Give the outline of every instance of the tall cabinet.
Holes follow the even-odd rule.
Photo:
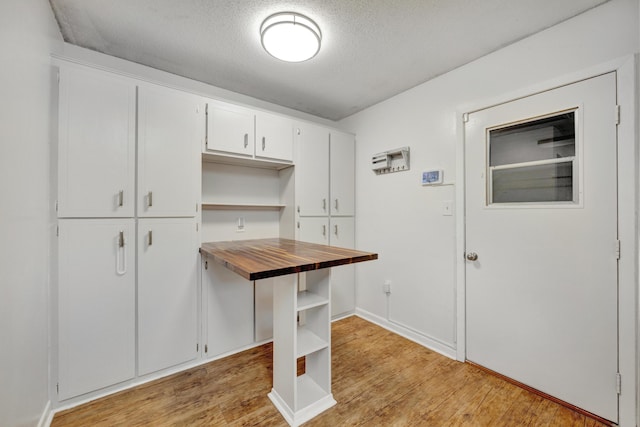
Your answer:
[[[295,235],[298,240],[347,248],[355,248],[355,228],[354,224],[355,206],[355,139],[353,135],[306,123],[296,123],[294,135],[296,139],[295,150],[296,171],[295,178],[296,222]],[[331,287],[331,316],[335,317],[353,312],[355,308],[355,268],[351,265],[332,268]]]
[[[60,75],[57,199],[57,275],[54,279],[56,290],[56,364],[53,369],[60,401],[89,393],[194,359],[198,354],[197,268],[199,239],[196,218],[199,163],[198,116],[201,112],[198,97],[73,64],[61,64]]]

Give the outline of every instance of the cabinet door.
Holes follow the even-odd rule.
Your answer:
[[[138,363],[139,374],[143,375],[186,362],[197,357],[197,290],[198,255],[199,240],[195,218],[164,218],[162,219],[139,219],[138,226]]]
[[[331,281],[331,316],[337,316],[350,313],[355,310],[355,265],[344,265],[332,268]],[[354,249],[355,244],[354,217],[331,217],[331,229],[330,242],[331,246]]]
[[[209,102],[207,109],[207,128],[206,151],[221,152],[253,156],[255,136],[254,132],[255,122],[255,113],[251,110],[225,103]]]
[[[265,158],[289,161],[293,161],[293,123],[291,119],[284,117],[260,112],[256,114],[256,137],[255,156]]]
[[[273,278],[268,279],[258,280],[255,283],[254,297],[255,299],[255,341],[259,342],[271,339],[273,336]]]
[[[305,124],[296,127],[295,195],[297,210],[300,216],[318,216],[327,215],[329,211],[329,133],[326,128]]]
[[[353,216],[355,211],[355,140],[353,135],[332,131],[330,139],[330,176],[331,216]]]
[[[58,168],[58,217],[134,217],[135,150],[135,85],[127,80],[96,71],[65,67],[60,70],[59,119]]]
[[[201,166],[198,136],[198,117],[200,113],[199,99],[193,95],[162,87],[149,85],[139,87],[138,163],[138,216],[149,217],[187,217],[196,215],[197,193],[200,176],[199,171]]]
[[[245,279],[221,265],[209,260],[203,255],[202,283],[206,298],[206,315],[207,341],[206,351],[207,357],[211,357],[237,350],[254,343],[254,283]]]
[[[329,219],[326,217],[302,217],[297,222],[297,240],[319,244],[329,244]]]
[[[58,256],[58,367],[59,399],[63,400],[93,391],[131,379],[135,374],[135,230],[134,219],[98,220],[94,219],[59,219]]]

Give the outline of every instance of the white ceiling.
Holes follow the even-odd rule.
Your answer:
[[[338,120],[471,61],[603,3],[608,0],[49,0],[66,42],[214,85],[229,90],[333,120]],[[316,57],[304,63],[284,63],[268,55],[260,46],[259,27],[264,18],[278,11],[295,11],[307,15],[318,23],[323,33],[322,48]]]

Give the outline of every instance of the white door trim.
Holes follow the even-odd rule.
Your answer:
[[[638,132],[636,128],[637,104],[636,94],[637,86],[638,55],[632,55],[611,61],[588,69],[475,103],[459,107],[457,114],[456,175],[456,204],[457,208],[456,223],[456,357],[460,362],[466,360],[466,318],[465,314],[466,300],[466,284],[464,254],[466,238],[465,229],[465,191],[464,120],[468,113],[511,101],[613,71],[617,72],[617,102],[620,107],[620,123],[618,127],[618,223],[621,244],[621,256],[619,262],[619,369],[622,379],[619,403],[619,425],[623,427],[640,425],[640,404],[638,390],[640,383],[638,376],[639,333],[638,320],[639,295],[638,252],[638,221],[637,214],[639,206],[638,159]]]

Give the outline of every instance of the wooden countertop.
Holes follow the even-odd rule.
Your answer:
[[[249,280],[256,280],[283,275],[349,264],[378,259],[378,254],[304,242],[288,239],[272,238],[237,241],[215,242],[203,243],[200,249],[201,253],[209,255],[217,262]]]

